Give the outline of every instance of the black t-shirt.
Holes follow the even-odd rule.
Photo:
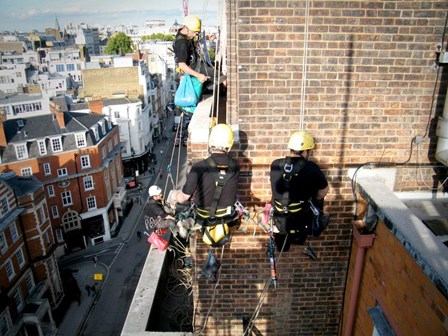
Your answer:
[[[149,217],[156,219],[158,217],[162,218],[163,219],[168,215],[163,208],[162,204],[152,198],[150,198],[147,203],[144,209],[144,214]]]
[[[210,173],[209,168],[210,167],[206,160],[201,160],[194,164],[187,176],[186,182],[182,190],[182,192],[188,195],[193,195],[194,202],[198,207],[203,209],[211,206],[213,201],[216,187],[215,180],[212,173]],[[238,162],[225,153],[215,153],[210,156],[215,160],[216,165],[228,165],[229,167],[233,166],[235,171],[226,171],[227,174],[233,174],[224,186],[221,193],[220,199],[218,203],[218,208],[223,208],[234,205],[237,193],[239,176],[239,167]],[[233,164],[229,164],[232,160]]]
[[[175,56],[175,60],[176,64],[181,63],[179,62],[185,63],[193,69],[195,69],[197,62],[197,54],[195,49],[195,45],[193,41],[186,38],[186,36],[179,31],[176,36],[173,44],[173,48]]]
[[[318,190],[324,189],[329,185],[326,178],[317,164],[311,161],[306,161],[297,175],[292,176],[289,185],[289,201],[305,201],[316,196]],[[272,162],[270,170],[270,176],[272,195],[272,199],[283,200],[283,194],[288,185],[284,182],[283,178],[285,162],[285,158],[277,159]],[[298,157],[290,157],[290,163],[294,165],[298,165],[300,160],[305,160],[304,158]]]

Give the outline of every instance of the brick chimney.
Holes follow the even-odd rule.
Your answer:
[[[60,128],[65,128],[64,114],[61,110],[61,107],[54,102],[52,101],[50,101],[50,110],[54,117],[55,118],[57,119],[58,124]]]
[[[88,103],[89,109],[94,113],[102,114],[103,113],[102,110],[104,106],[103,99],[96,99],[92,100],[89,100]]]
[[[7,142],[4,128],[3,124],[6,119],[6,114],[3,109],[4,108],[0,108],[0,147],[5,147],[7,146]]]

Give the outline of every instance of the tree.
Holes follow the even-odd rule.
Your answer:
[[[114,34],[110,39],[105,49],[105,53],[111,55],[124,54],[133,52],[132,48],[133,44],[131,38],[123,32],[119,32],[119,33]]]
[[[169,41],[173,41],[174,39],[173,35],[169,34],[157,33],[156,33],[149,35],[150,36],[146,35],[142,36],[141,39],[143,41],[148,40],[152,40]]]

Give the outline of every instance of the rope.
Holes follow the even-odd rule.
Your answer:
[[[215,299],[216,297],[216,291],[218,284],[219,286],[221,272],[222,268],[222,260],[224,252],[225,245],[224,244],[221,248],[221,256],[219,261],[221,265],[218,271],[217,277],[217,281],[213,287],[213,291],[212,300],[206,315],[204,321],[203,325],[201,329],[198,333],[194,333],[195,336],[197,336],[201,335],[204,331],[212,308],[213,308]],[[193,319],[194,321],[194,316]],[[194,329],[194,324],[193,327]]]
[[[308,52],[309,18],[309,0],[306,0],[305,23],[304,46],[303,58],[302,65],[302,76],[301,93],[301,97],[300,120],[300,130],[303,130],[304,126],[303,127],[304,122],[305,108],[306,90],[307,72],[307,56]]]

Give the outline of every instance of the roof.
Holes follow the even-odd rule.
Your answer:
[[[41,183],[38,179],[33,176],[18,176],[13,172],[6,173],[0,173],[0,180],[1,180],[12,189],[13,189],[17,197],[20,197],[27,194],[32,193],[42,187]]]
[[[73,133],[86,131],[103,119],[105,115],[89,113],[63,112],[64,116],[65,128],[63,129],[60,128],[56,119],[53,114],[49,114],[26,118],[21,119],[15,119],[7,120],[3,123],[7,142],[9,143],[42,138],[61,135],[68,133]],[[18,121],[23,120],[23,127],[18,127]]]

